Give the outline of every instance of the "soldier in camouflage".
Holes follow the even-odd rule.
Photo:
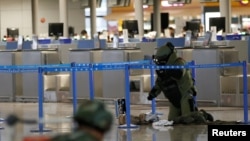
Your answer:
[[[183,120],[183,117],[188,117],[186,116],[192,117],[192,116],[198,119],[206,118],[205,121],[212,121],[213,119],[212,115],[211,115],[206,112],[200,112],[196,106],[195,102],[193,97],[196,95],[196,91],[192,77],[189,69],[183,68],[185,69],[164,69],[156,70],[157,78],[154,86],[149,93],[148,100],[152,100],[152,99],[157,97],[162,91],[164,95],[170,102],[169,109],[168,120],[177,123]],[[177,65],[182,66],[186,64],[185,60],[177,56],[176,51],[172,43],[168,42],[167,44],[157,49],[156,53],[153,57],[154,63],[157,65]]]
[[[52,141],[102,141],[106,132],[109,131],[112,125],[113,121],[113,115],[108,111],[103,103],[99,101],[95,100],[88,100],[84,102],[78,107],[78,109],[73,118],[77,125],[77,127],[75,131],[74,132],[61,135],[54,136],[51,140]]]

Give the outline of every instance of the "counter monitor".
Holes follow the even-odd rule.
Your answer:
[[[47,36],[59,36],[57,37],[62,36],[63,36],[63,25],[64,27],[63,23],[49,23],[48,27],[48,31],[49,35]]]
[[[19,29],[17,28],[7,28],[7,36],[10,37],[14,38],[19,36]]]

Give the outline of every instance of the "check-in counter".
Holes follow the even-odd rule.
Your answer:
[[[15,101],[15,99],[16,95],[20,95],[22,93],[21,90],[22,89],[20,79],[20,74],[18,73],[11,73],[2,72],[4,73],[0,73],[0,91],[1,89],[0,96],[0,100],[3,101]],[[1,51],[0,52],[0,65],[16,65],[20,64],[20,51],[14,50],[3,50]]]
[[[67,64],[71,63],[69,59],[69,55],[70,49],[76,49],[77,47],[77,45],[75,44],[61,44],[59,45],[58,46],[58,50],[59,56],[61,63],[66,64]]]
[[[225,76],[238,75],[239,73],[239,68],[235,67],[227,67],[223,68],[206,68],[202,69],[198,68],[197,67],[195,76],[197,91],[198,89],[197,100],[202,101],[214,103],[216,105],[220,106],[221,104],[221,95],[220,91],[221,89],[220,78],[221,76]],[[234,63],[239,61],[239,57],[238,52],[234,47],[225,47],[221,48],[195,48],[193,51],[193,60],[195,60],[195,64],[217,64]]]
[[[89,98],[89,92],[90,94],[89,85],[89,76],[88,71],[84,71],[82,72],[77,72],[76,74],[76,78],[77,98]],[[91,63],[93,59],[91,49],[70,49],[69,56],[69,60],[70,62],[81,63]],[[71,77],[70,80],[71,82]],[[72,92],[72,89],[71,90]],[[71,96],[72,98],[72,95]]]
[[[136,43],[136,47],[140,48],[141,51],[144,59],[151,59],[151,58],[155,51],[156,46],[157,46],[156,42],[139,42],[141,43]],[[143,70],[144,74],[150,74],[150,70],[146,69]]]
[[[183,58],[184,59],[188,62],[189,62],[193,61],[193,53],[192,55],[193,51],[193,48],[188,48],[185,47],[181,48],[176,48],[177,52],[177,56]]]
[[[244,105],[244,92],[243,79],[243,75],[236,75],[232,76],[224,76],[220,78],[221,90],[221,96],[220,94],[221,102],[221,106],[234,106],[243,107]],[[248,90],[247,89],[248,96],[248,100],[247,98],[248,103],[247,103],[249,106],[250,102],[250,91]],[[250,76],[248,75],[247,81],[250,82]],[[250,88],[250,84],[249,82],[247,87]]]
[[[103,97],[106,98],[118,98],[125,97],[125,74],[124,70],[116,70],[112,71],[104,71],[102,72],[103,78]],[[131,61],[142,60],[143,58],[143,56],[141,50],[138,48],[128,48],[124,47],[126,48],[109,49],[103,50],[102,57],[102,62],[122,62]],[[143,74],[143,70],[130,70],[130,75],[141,75]]]
[[[6,44],[6,42],[1,42],[0,40],[0,50],[5,50]]]
[[[36,50],[24,50],[21,52],[22,60],[22,65],[37,65],[54,64],[58,64],[60,63],[57,49],[40,49]],[[38,72],[32,72],[28,73],[23,73],[22,76],[22,95],[17,97],[17,100],[20,101],[37,101],[38,95]],[[45,73],[45,75],[56,75],[53,73]],[[52,80],[50,79],[44,79],[45,81],[45,85],[47,84],[46,80]]]
[[[105,49],[74,49],[70,50],[69,58],[70,62],[81,63],[101,63],[120,62],[131,61],[142,60],[143,56],[138,48],[117,48],[115,49],[111,48],[107,48]],[[124,71],[122,70],[107,70],[105,71],[95,71],[94,74],[94,91],[95,97],[102,98],[120,98],[125,96],[125,84]],[[90,91],[89,90],[89,76],[88,72],[77,72],[77,94],[78,98],[89,98]],[[129,75],[139,75],[143,74],[143,70],[131,70]]]
[[[249,53],[249,48],[248,41],[240,40],[229,40],[225,43],[227,43],[227,46],[234,46],[237,51],[239,51],[239,61],[245,61],[249,62],[250,59],[248,58],[250,58]]]

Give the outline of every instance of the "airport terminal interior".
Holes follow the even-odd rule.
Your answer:
[[[250,84],[250,64],[250,15],[249,11],[250,1],[246,0],[98,0],[94,1],[90,0],[16,0],[12,3],[7,0],[0,0],[0,35],[1,39],[0,46],[0,141],[30,141],[28,137],[51,137],[55,135],[72,132],[74,128],[72,117],[78,105],[84,100],[93,98],[103,101],[107,106],[109,111],[113,114],[114,122],[111,129],[105,136],[104,141],[208,141],[208,125],[202,124],[156,126],[152,124],[144,125],[121,126],[118,122],[119,110],[118,100],[126,99],[130,108],[129,114],[137,116],[141,113],[149,113],[156,110],[161,120],[168,120],[169,101],[161,93],[155,100],[157,104],[153,104],[146,98],[157,76],[154,69],[146,66],[152,66],[152,57],[159,47],[163,46],[170,41],[174,46],[178,56],[185,59],[195,81],[195,85],[198,93],[195,99],[199,109],[203,109],[212,114],[215,120],[229,122],[225,123],[218,122],[218,124],[249,124]],[[11,113],[17,115],[20,119],[35,120],[37,123],[18,123],[13,126],[7,125],[6,120]],[[138,65],[141,69],[135,69],[132,65]]]

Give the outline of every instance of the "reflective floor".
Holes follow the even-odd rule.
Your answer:
[[[118,128],[117,120],[116,120],[111,131],[105,136],[105,141],[207,141],[207,125],[181,125],[162,127],[154,128],[150,125],[139,126],[136,128]],[[44,111],[44,131],[47,130],[50,132],[41,132],[43,133],[36,132],[39,126],[38,124],[17,124],[13,130],[7,126],[5,122],[0,123],[1,128],[0,133],[0,141],[22,141],[24,136],[35,136],[41,134],[43,134],[47,136],[51,136],[65,132],[69,132],[72,130],[72,126],[70,118],[73,112],[72,103],[43,103]],[[0,118],[5,118],[10,114],[14,113],[22,118],[27,119],[38,119],[38,103],[0,103]],[[243,121],[244,119],[243,109],[240,107],[199,107],[205,109],[213,115],[216,120],[227,120],[225,121],[239,120]],[[131,105],[131,113],[134,115],[138,115],[141,113],[150,112],[151,110],[150,105]],[[157,106],[157,112],[162,113],[161,119],[167,119],[168,107],[166,106]],[[109,109],[113,112],[115,118],[115,110],[113,104],[108,104]]]

